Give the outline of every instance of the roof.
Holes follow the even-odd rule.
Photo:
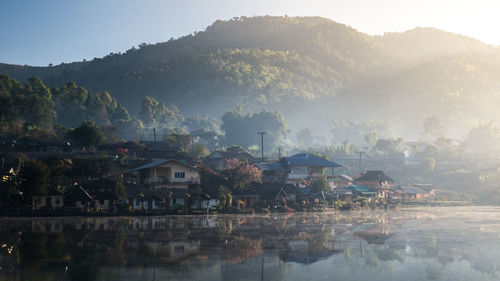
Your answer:
[[[175,152],[180,150],[180,148],[178,147],[170,146],[168,143],[164,142],[144,141],[141,142],[145,145],[146,145],[146,150],[153,151],[166,151]]]
[[[425,194],[429,192],[419,187],[415,186],[400,186],[399,189],[400,189],[404,192],[412,194]]]
[[[360,193],[363,195],[376,195],[377,193],[375,190],[367,186],[361,185],[352,185],[347,187],[346,188],[346,189],[359,192]]]
[[[337,175],[338,178],[342,178],[347,180],[351,182],[353,181],[353,178],[349,176],[344,174]]]
[[[94,201],[94,198],[81,186],[77,186],[79,187],[75,187],[73,191],[72,190],[67,198],[67,200],[71,201],[75,201],[88,202]]]
[[[350,190],[346,188],[335,188],[333,191],[334,194],[339,195],[352,195],[352,190]]]
[[[258,198],[262,197],[260,195],[252,194],[240,194],[238,195],[234,195],[234,198]]]
[[[327,198],[336,199],[331,194],[321,191],[319,192],[311,193],[306,197],[313,199],[321,199],[326,200]]]
[[[265,171],[281,171],[286,172],[290,170],[285,166],[283,162],[277,161],[273,162],[267,162],[255,163],[255,167],[256,165],[260,170]]]
[[[212,155],[213,155],[216,153],[220,154],[224,159],[236,159],[234,158],[241,159],[246,159],[252,161],[256,160],[255,159],[252,155],[246,152],[226,151],[215,151],[211,153],[207,158],[210,159]]]
[[[312,154],[306,153],[301,153],[289,157],[285,157],[284,159],[287,163],[288,165],[295,166],[304,166],[325,167],[342,167],[341,165],[330,161]]]
[[[130,170],[125,171],[127,172],[131,172],[146,169],[153,168],[164,164],[170,162],[175,162],[182,165],[196,170],[196,168],[192,166],[182,162],[178,160],[172,159],[161,159],[152,162]]]
[[[371,170],[373,171],[368,171],[362,174],[360,174],[362,175],[356,179],[359,181],[378,181],[379,183],[382,182],[394,182],[394,180],[386,175],[385,175],[383,171],[377,170]]]

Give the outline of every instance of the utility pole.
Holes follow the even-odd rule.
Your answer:
[[[156,128],[153,128],[153,133],[154,141],[156,144]]]
[[[263,162],[264,160],[264,148],[263,135],[267,133],[263,131],[261,132],[256,133],[259,134],[261,137],[261,158]]]
[[[278,160],[282,159],[281,158],[281,147],[279,147],[278,156]]]
[[[360,151],[356,153],[360,154],[359,155],[359,169],[361,172],[362,166],[362,155],[366,153],[362,151]]]

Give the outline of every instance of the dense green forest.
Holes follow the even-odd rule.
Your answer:
[[[143,99],[138,114],[133,115],[108,92],[104,91],[95,93],[88,91],[83,87],[71,82],[60,88],[56,87],[49,89],[40,78],[31,78],[24,84],[0,74],[0,139],[21,139],[37,141],[58,141],[73,140],[84,147],[92,148],[104,142],[110,143],[125,140],[153,140],[153,128],[158,136],[158,140],[164,140],[173,146],[185,147],[195,141],[199,148],[207,154],[207,149],[213,150],[234,145],[240,146],[244,149],[252,149],[261,142],[256,133],[260,131],[266,131],[266,151],[270,151],[280,146],[287,133],[287,124],[280,112],[262,111],[254,113],[244,113],[241,108],[225,113],[221,123],[215,118],[204,115],[184,116],[175,106],[169,107],[153,98],[148,96]]]
[[[127,108],[130,114],[145,117],[146,126],[153,126],[151,117],[142,107],[147,96],[168,107],[168,122],[183,122],[174,116],[180,112],[186,116],[207,114],[217,118],[239,106],[250,112],[279,110],[288,121],[288,127],[294,136],[303,129],[310,129],[314,134],[326,130],[334,119],[369,120],[384,120],[392,123],[396,134],[416,139],[419,135],[417,129],[426,117],[438,116],[454,136],[464,137],[469,129],[484,121],[500,119],[497,109],[500,104],[500,84],[496,78],[500,72],[500,53],[495,47],[484,44],[474,39],[431,28],[418,28],[405,32],[371,36],[360,32],[346,25],[318,17],[266,17],[243,17],[225,21],[217,21],[202,31],[158,44],[141,44],[122,53],[115,53],[88,61],[69,63],[45,67],[35,67],[0,64],[0,72],[20,81],[36,76],[41,77],[48,87],[59,87],[72,80],[94,94],[91,98],[105,107],[108,115],[101,122],[114,124],[129,122],[118,103]],[[89,103],[81,114],[93,114],[97,108]],[[109,100],[104,91],[109,91],[116,100]],[[66,96],[72,86],[60,89]]]

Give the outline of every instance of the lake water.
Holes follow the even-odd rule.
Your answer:
[[[257,215],[236,215],[164,217],[58,218],[0,218],[0,280],[266,280],[459,280],[500,280],[500,207],[471,206],[465,207],[417,208],[386,211],[367,211]]]

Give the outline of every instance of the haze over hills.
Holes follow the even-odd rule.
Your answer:
[[[500,73],[500,55],[497,48],[467,37],[431,28],[418,28],[402,33],[387,33],[382,36],[369,36],[343,24],[319,17],[270,17],[266,16],[217,21],[203,31],[153,45],[144,44],[120,54],[111,54],[103,58],[48,67],[35,67],[0,64],[0,72],[21,81],[33,76],[39,76],[50,86],[61,86],[72,80],[92,91],[108,91],[130,110],[138,110],[138,106],[145,96],[151,96],[169,105],[176,105],[184,115],[199,113],[219,117],[226,111],[240,105],[245,110],[276,109],[282,111],[293,131],[308,127],[318,131],[329,131],[332,119],[385,120],[393,123],[397,133],[412,138],[417,137],[424,117],[437,116],[457,135],[463,134],[470,125],[478,120],[500,120],[497,109],[500,105],[500,85],[497,78]]]

